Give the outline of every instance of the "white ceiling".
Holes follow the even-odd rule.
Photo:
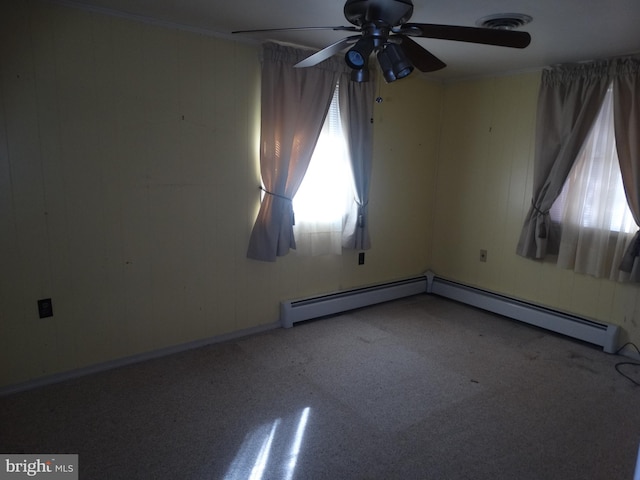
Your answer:
[[[430,39],[417,39],[419,43],[448,65],[444,70],[424,75],[435,79],[448,80],[534,69],[553,64],[582,61],[631,54],[640,52],[640,0],[413,0],[414,12],[410,22],[474,26],[479,18],[496,13],[518,13],[530,15],[534,20],[520,30],[531,33],[532,43],[524,50]],[[328,26],[349,25],[343,14],[344,0],[61,0],[62,3],[82,5],[108,12],[117,12],[163,23],[177,24],[224,35],[236,30],[308,26]],[[254,41],[276,40],[319,49],[351,33],[329,30],[268,33],[242,35],[240,39]]]

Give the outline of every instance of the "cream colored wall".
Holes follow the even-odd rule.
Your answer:
[[[447,85],[444,90],[444,113],[437,179],[436,214],[433,225],[432,269],[440,276],[576,314],[621,325],[627,337],[640,344],[640,289],[638,285],[623,284],[576,274],[552,265],[522,258],[514,254],[523,220],[530,204],[533,161],[535,121],[539,74],[523,74],[513,76],[478,80]],[[488,261],[484,264],[479,261],[479,249],[488,250]]]
[[[259,67],[257,47],[36,1],[2,3],[0,9],[0,387],[168,346],[276,322],[280,300],[408,277],[430,268],[441,276],[574,313],[621,325],[631,340],[640,343],[640,288],[584,276],[516,256],[513,252],[530,199],[537,74],[479,80],[443,86],[414,77],[379,88],[383,102],[375,106],[375,152],[370,205],[370,227],[374,243],[363,266],[357,266],[357,251],[338,256],[302,257],[294,252],[272,264],[245,259],[246,245],[259,202],[257,152],[259,121]],[[55,317],[38,319],[36,300],[52,297]],[[488,249],[488,263],[478,262],[479,249]]]
[[[370,208],[375,214],[370,221],[374,248],[367,258],[372,268],[379,268],[382,278],[400,278],[408,272],[423,273],[430,264],[431,237],[430,224],[434,212],[433,197],[435,190],[435,160],[437,156],[440,128],[442,93],[441,85],[424,81],[417,74],[389,85],[381,81],[378,96],[384,100],[375,106],[374,166],[373,166]]]
[[[357,251],[340,256],[302,257],[294,253],[267,264],[245,258],[250,230],[259,205],[257,147],[259,128],[259,74],[258,47],[32,0],[1,3],[0,17],[0,387],[113,359],[276,322],[280,300],[418,275],[429,266],[430,237],[427,220],[431,212],[442,87],[415,78],[380,88],[385,101],[375,108],[376,151],[370,205],[373,245],[363,266],[357,266]],[[54,317],[38,319],[36,300],[52,297]]]

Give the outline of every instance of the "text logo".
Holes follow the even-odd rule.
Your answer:
[[[0,454],[0,480],[33,479],[60,480],[78,480],[78,455],[72,454],[38,454],[34,455],[6,454]]]

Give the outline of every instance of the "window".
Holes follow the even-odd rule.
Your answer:
[[[594,124],[574,164],[561,193],[550,211],[551,219],[561,225],[561,237],[558,265],[568,268],[572,268],[581,273],[586,273],[599,277],[607,276],[616,278],[620,260],[626,246],[637,229],[626,199],[616,151],[613,118],[613,92],[610,86]]]
[[[559,197],[550,211],[551,219],[562,224],[570,223],[582,227],[629,233],[637,229],[626,199],[616,151],[613,121],[612,89],[610,86],[600,111]]]
[[[293,200],[295,219],[294,232],[296,239],[298,253],[306,255],[340,254],[342,250],[342,233],[344,217],[353,201],[352,178],[348,149],[342,127],[339,106],[339,90],[336,86],[329,110],[308,168],[304,178]]]

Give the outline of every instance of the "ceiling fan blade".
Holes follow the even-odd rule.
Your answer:
[[[345,31],[349,31],[356,32],[361,30],[354,26],[320,26],[318,27],[293,27],[261,29],[243,30],[232,31],[231,34],[246,33],[262,33],[267,32],[290,31],[313,30],[324,30]]]
[[[304,68],[316,65],[345,49],[350,43],[354,43],[357,39],[361,38],[361,35],[354,35],[342,39],[326,47],[294,65],[294,68]]]
[[[446,67],[446,64],[407,36],[400,34],[393,36],[393,38],[401,38],[400,46],[411,62],[416,68],[422,72],[432,72]]]
[[[403,34],[416,37],[431,38],[475,43],[508,47],[517,48],[526,48],[532,39],[528,33],[519,31],[448,25],[413,23],[408,23],[401,26],[397,32]]]

